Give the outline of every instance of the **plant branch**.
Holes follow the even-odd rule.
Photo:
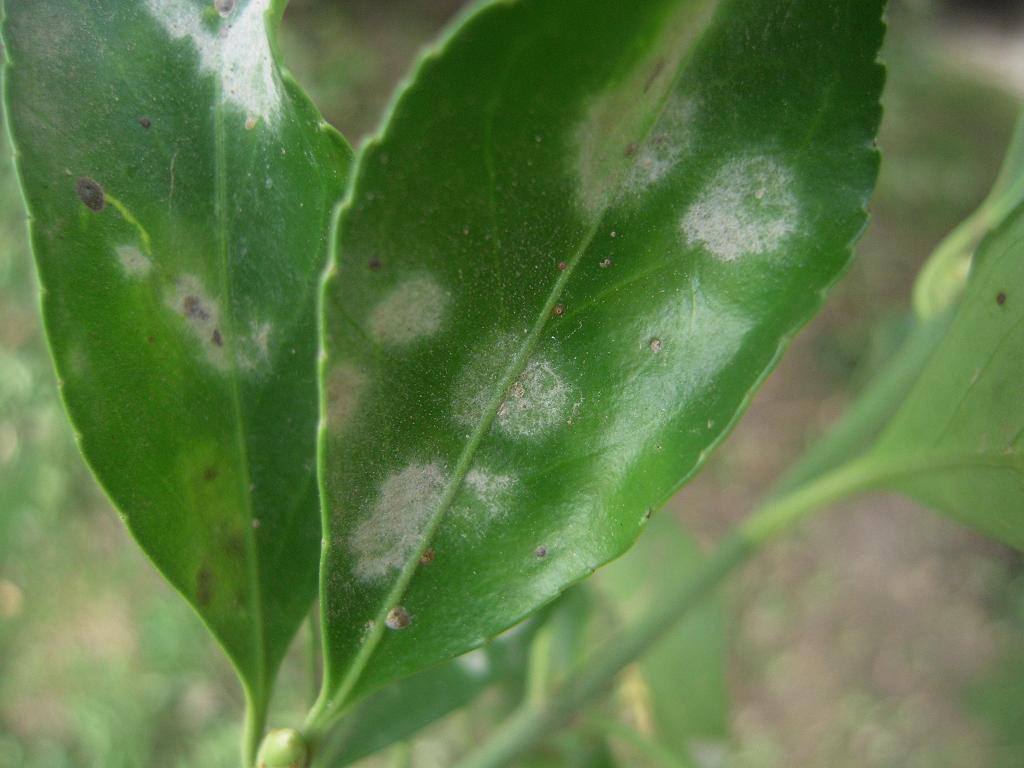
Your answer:
[[[622,633],[593,654],[563,685],[539,702],[528,701],[501,726],[485,744],[458,763],[454,768],[500,768],[544,740],[555,726],[563,723],[607,689],[622,670],[652,647],[667,631],[711,594],[732,571],[745,562],[776,534],[793,526],[811,512],[873,486],[884,472],[883,468],[865,459],[844,465],[783,497],[770,499],[722,541],[718,547],[703,563],[691,580],[678,586]]]

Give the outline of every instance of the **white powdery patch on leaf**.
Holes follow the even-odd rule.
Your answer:
[[[256,371],[269,367],[270,357],[270,343],[272,328],[270,322],[263,322],[253,321],[250,325],[249,332],[241,338],[234,351],[239,368],[246,371]]]
[[[500,429],[511,437],[522,438],[538,437],[565,423],[571,404],[572,390],[549,360],[542,358],[533,358],[510,388],[505,400],[500,406],[497,413],[497,422]]]
[[[136,278],[145,276],[152,270],[152,263],[150,259],[142,253],[138,247],[131,245],[122,245],[115,249],[117,257],[126,276]]]
[[[777,252],[798,229],[801,209],[794,192],[795,174],[784,164],[770,157],[758,155],[729,160],[719,169],[684,215],[680,225],[687,245],[703,247],[719,260],[730,262],[746,256]]]
[[[511,475],[499,474],[475,465],[467,473],[464,480],[465,495],[453,511],[456,515],[473,524],[485,524],[503,515],[509,507],[510,493],[515,484],[515,480]],[[480,520],[477,513],[482,510],[485,518]]]
[[[266,16],[273,0],[251,0],[246,4],[238,3],[222,22],[218,30],[210,29],[202,20],[202,8],[187,0],[145,0],[148,10],[174,39],[188,38],[195,46],[201,71],[219,78],[223,100],[242,111],[248,119],[261,118],[269,122],[274,120],[280,112],[282,96],[266,26]]]
[[[367,326],[371,337],[379,343],[401,345],[434,335],[440,330],[448,300],[447,294],[434,279],[425,275],[406,280],[391,290],[371,312]]]
[[[191,333],[200,345],[204,358],[219,370],[226,370],[228,366],[228,359],[225,352],[225,342],[221,329],[220,306],[210,297],[200,279],[194,275],[183,275],[176,282],[171,290],[165,294],[165,305],[182,318]]]
[[[413,464],[387,479],[383,484],[378,497],[366,518],[355,526],[348,539],[348,548],[353,558],[353,573],[364,582],[374,582],[402,569],[418,548],[430,519],[437,510],[447,482],[447,474],[439,461],[428,464]]]
[[[692,148],[693,140],[692,126],[697,114],[697,105],[693,100],[674,94],[671,98],[652,136],[641,146],[631,148],[635,153],[635,160],[623,185],[624,195],[635,198],[664,179]]]
[[[326,376],[325,387],[326,412],[327,428],[333,433],[341,432],[349,423],[357,408],[368,381],[365,373],[349,363],[341,363],[334,366]]]
[[[535,355],[510,387],[498,408],[495,420],[496,428],[509,437],[519,439],[540,439],[567,422],[572,410],[573,388],[563,377],[553,362],[543,355]],[[456,421],[469,429],[478,426],[494,393],[490,388],[502,375],[515,352],[518,339],[515,335],[509,335],[481,348],[460,375],[455,391],[453,414]]]

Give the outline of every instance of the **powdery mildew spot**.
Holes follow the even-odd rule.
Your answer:
[[[221,329],[220,311],[219,306],[209,295],[199,278],[194,275],[182,275],[164,297],[166,306],[182,318],[202,349],[204,358],[219,370],[226,370],[228,366],[228,359],[225,353],[224,340]]]
[[[247,118],[257,116],[271,123],[280,113],[282,95],[266,27],[266,16],[273,0],[252,0],[243,7],[232,9],[216,31],[211,29],[202,21],[202,8],[186,0],[145,0],[147,9],[173,38],[189,38],[195,46],[201,71],[220,78],[222,100],[246,114]]]
[[[498,409],[495,420],[496,427],[507,436],[516,439],[539,439],[566,422],[573,411],[572,401],[574,390],[565,380],[553,362],[540,353],[529,360],[523,371],[510,387]],[[503,375],[505,367],[515,353],[517,337],[510,335],[482,348],[465,368],[459,378],[455,393],[453,412],[455,420],[469,429],[480,423],[493,392],[487,388]]]
[[[367,516],[353,528],[348,540],[348,549],[353,558],[353,573],[363,582],[374,582],[384,578],[391,572],[399,572],[419,546],[424,530],[432,516],[437,511],[448,477],[439,461],[428,464],[413,464],[387,479],[383,484],[377,499]]]
[[[680,223],[686,245],[703,247],[721,261],[730,262],[745,256],[766,254],[779,250],[798,229],[800,213],[798,201],[793,191],[795,180],[793,172],[785,165],[773,158],[761,155],[738,158],[725,163],[716,173],[684,215]]]
[[[379,343],[400,345],[433,335],[440,330],[448,298],[446,293],[431,277],[421,276],[406,280],[390,291],[371,312],[367,327],[372,338]]]
[[[138,247],[131,245],[122,245],[115,248],[117,257],[126,276],[135,278],[144,276],[149,273],[152,268],[152,263],[150,259],[142,253]]]
[[[514,484],[514,479],[508,475],[497,474],[478,467],[472,467],[465,477],[465,483],[476,495],[481,500],[487,502],[496,502],[511,489]]]
[[[269,359],[270,341],[270,335],[272,328],[269,322],[262,322],[264,323],[255,324],[252,337],[257,351],[261,358],[265,360]]]
[[[464,489],[466,494],[453,510],[453,514],[475,525],[481,526],[503,515],[509,507],[510,493],[516,482],[512,476],[496,473],[475,465],[467,473],[464,479]],[[479,519],[479,513],[482,509],[485,519]]]
[[[349,423],[358,406],[360,399],[368,381],[365,373],[349,363],[342,363],[333,367],[327,375],[325,385],[327,427],[333,433],[341,432]]]
[[[273,326],[268,322],[254,321],[250,323],[248,332],[239,339],[234,351],[236,361],[240,369],[249,372],[256,371],[268,367],[270,360],[270,340]]]
[[[520,438],[537,438],[549,432],[564,422],[571,405],[571,389],[550,361],[541,357],[532,359],[510,388],[505,400],[498,409],[497,420],[500,429],[511,437]]]
[[[648,189],[663,180],[679,163],[692,148],[693,140],[692,125],[697,113],[697,104],[692,100],[674,93],[652,135],[642,146],[631,148],[636,158],[623,185],[624,194],[628,197],[639,197]]]

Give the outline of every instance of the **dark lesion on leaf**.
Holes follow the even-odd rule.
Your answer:
[[[368,266],[371,271],[378,272],[382,269],[382,262],[377,258],[373,258],[368,262]]]
[[[224,551],[231,559],[238,560],[242,560],[246,558],[247,553],[245,537],[241,532],[233,531],[226,535],[224,542]]]
[[[206,482],[211,482],[215,480],[218,476],[218,471],[217,467],[211,465],[206,468],[203,473],[203,480]]]
[[[666,65],[666,60],[663,58],[657,61],[654,68],[645,83],[643,91],[646,94],[663,71]]]
[[[148,117],[144,116],[139,118],[138,122],[141,127],[148,130],[152,125],[152,120]]]
[[[223,338],[221,333],[219,329],[214,329],[211,336],[211,342],[218,347],[223,347]]]
[[[106,204],[106,200],[104,191],[101,185],[93,179],[89,177],[83,177],[78,180],[76,187],[76,194],[84,205],[94,212],[99,212],[103,210]]]
[[[204,566],[199,569],[196,578],[196,599],[199,605],[204,607],[210,604],[213,597],[214,583],[215,579],[212,571],[209,567]]]
[[[1000,291],[996,297],[996,303],[1001,306],[1005,304],[1007,299],[1007,295],[1005,291]]]
[[[202,320],[207,320],[210,316],[209,310],[206,309],[199,298],[192,295],[184,297],[182,309],[184,313],[187,317]]]

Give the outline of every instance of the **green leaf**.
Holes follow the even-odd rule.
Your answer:
[[[1024,549],[1024,411],[1021,384],[1024,379],[1024,203],[980,245],[962,302],[947,332],[892,421],[864,461],[877,469],[881,485],[900,490],[964,523],[1018,549]]]
[[[724,615],[719,600],[709,599],[676,626],[648,653],[637,662],[638,676],[627,678],[624,695],[632,704],[631,709],[655,729],[650,738],[665,748],[685,765],[696,765],[699,755],[722,744],[729,734],[729,699],[726,679],[727,645]],[[698,546],[679,524],[667,514],[658,514],[632,551],[596,574],[594,580],[595,587],[612,601],[613,611],[621,622],[628,623],[650,610],[664,593],[665,585],[683,583],[692,579],[702,559]]]
[[[43,295],[43,315],[63,396],[83,453],[141,547],[207,623],[235,665],[259,716],[280,658],[315,594],[319,530],[314,465],[316,420],[316,299],[330,213],[343,188],[351,152],[277,63],[272,33],[284,8],[280,1],[121,0],[8,0],[3,35],[6,48],[5,88],[9,124],[31,222],[31,234]]]
[[[645,525],[648,509],[663,502],[692,474],[732,425],[795,331],[810,317],[848,263],[878,167],[872,142],[879,121],[881,0],[727,0],[711,15],[709,3],[659,0],[636,4],[608,0],[523,0],[485,4],[424,59],[392,109],[385,131],[365,147],[339,223],[335,257],[325,285],[325,423],[320,437],[326,540],[322,574],[326,664],[324,690],[308,724],[315,732],[359,694],[482,643],[628,548]]]
[[[845,411],[839,421],[798,460],[776,483],[770,495],[777,498],[808,484],[867,451],[878,438],[915,384],[947,330],[952,312],[948,310],[943,314],[925,319],[917,318],[898,347],[877,373],[872,376],[863,390]]]

